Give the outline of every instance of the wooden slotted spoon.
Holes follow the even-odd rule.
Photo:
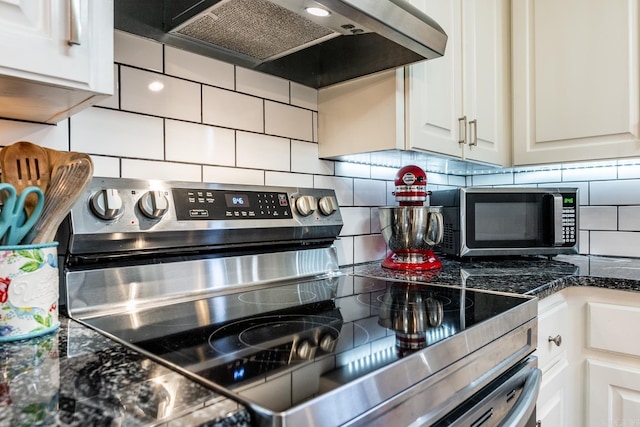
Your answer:
[[[13,144],[2,149],[0,157],[0,166],[2,173],[2,182],[8,183],[14,186],[18,195],[26,188],[30,186],[37,186],[45,193],[50,181],[50,168],[47,153],[43,148],[35,144],[25,141],[21,141]],[[37,201],[36,195],[31,195],[25,199],[25,209],[27,216],[30,216],[34,209]]]

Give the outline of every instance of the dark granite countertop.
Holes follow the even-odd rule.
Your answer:
[[[72,320],[61,316],[61,326],[57,331],[37,338],[0,344],[0,426],[162,426],[171,427],[205,425],[226,426],[249,426],[249,415],[244,407],[125,347]]]
[[[572,286],[589,286],[631,291],[640,291],[640,259],[569,255],[560,255],[550,259],[543,257],[523,257],[477,258],[469,260],[462,260],[439,255],[443,265],[442,269],[434,271],[421,273],[400,271],[385,269],[378,262],[357,265],[347,268],[345,272],[352,274],[431,283],[458,286],[466,286],[470,288],[528,295],[544,298],[562,289]]]
[[[62,326],[55,332],[39,338],[0,344],[0,427],[29,425],[56,426],[188,426],[208,425],[225,426],[250,425],[250,415],[244,407],[113,341],[74,321],[61,317]],[[477,259],[466,261],[441,257],[444,266],[440,271],[421,274],[401,272],[383,269],[379,262],[358,265],[342,269],[346,273],[404,280],[421,281],[496,291],[532,295],[543,298],[569,286],[593,286],[635,291],[640,291],[640,260],[586,256],[559,256],[551,260],[537,257],[498,259]]]

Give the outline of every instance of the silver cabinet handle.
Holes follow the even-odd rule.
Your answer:
[[[69,12],[70,20],[68,45],[81,45],[81,34],[82,30],[81,17],[81,0],[69,0]]]
[[[562,339],[561,335],[556,335],[558,336],[554,337],[549,336],[548,339],[549,342],[553,342],[556,346],[560,347],[562,343]]]
[[[466,144],[467,140],[467,118],[468,117],[464,116],[458,119],[459,129],[459,138],[458,143],[461,144]]]
[[[471,146],[477,146],[477,120],[475,119],[470,121],[469,122],[470,132],[473,135],[469,144]]]

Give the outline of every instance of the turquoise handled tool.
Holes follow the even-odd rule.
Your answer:
[[[24,189],[19,196],[17,196],[15,187],[7,183],[0,183],[0,192],[5,191],[8,195],[4,198],[4,202],[0,216],[0,236],[2,236],[2,245],[7,246],[11,246],[18,245],[25,236],[34,225],[42,212],[44,205],[44,192],[38,187],[34,186],[30,186]],[[31,194],[37,194],[37,201],[34,210],[25,221],[25,211],[24,206],[26,198]]]

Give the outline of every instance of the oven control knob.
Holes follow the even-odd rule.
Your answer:
[[[334,351],[336,346],[336,338],[329,334],[325,334],[327,335],[322,336],[319,343],[319,347],[324,351],[328,353],[330,353]]]
[[[165,215],[169,206],[168,200],[162,191],[148,191],[138,200],[138,206],[141,212],[147,217],[151,219],[158,219]]]
[[[303,340],[298,343],[296,351],[297,356],[301,359],[307,360],[311,358],[312,356],[312,347],[308,340]]]
[[[307,195],[298,197],[295,204],[297,210],[300,215],[305,217],[311,215],[317,208],[317,202],[315,197]]]
[[[102,189],[93,195],[90,202],[90,207],[95,215],[102,219],[109,220],[113,220],[119,218],[124,212],[122,199],[119,194],[118,190],[114,189]]]
[[[335,198],[331,196],[326,196],[319,199],[318,205],[320,210],[324,215],[328,216],[337,210],[338,206]]]

